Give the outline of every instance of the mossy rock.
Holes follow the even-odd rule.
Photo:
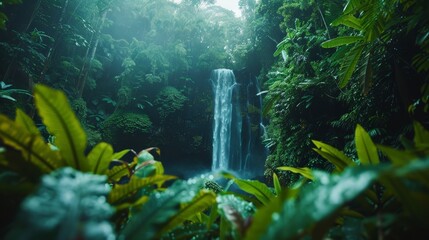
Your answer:
[[[152,123],[150,119],[146,114],[142,114],[130,112],[124,112],[120,111],[109,116],[102,124],[102,132],[103,140],[112,144],[115,146],[128,146],[125,144],[130,144],[130,148],[137,143],[142,143],[147,139],[152,128]]]

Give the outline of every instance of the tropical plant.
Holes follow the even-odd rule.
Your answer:
[[[114,208],[107,203],[106,197],[110,190],[106,185],[106,176],[83,173],[69,167],[65,167],[54,171],[47,175],[43,176],[41,183],[36,192],[26,198],[21,207],[21,211],[18,214],[16,220],[8,234],[6,239],[39,239],[43,238],[58,239],[74,239],[78,238],[89,239],[115,239],[115,235],[113,227],[108,218],[114,213]]]
[[[4,83],[6,82],[0,81],[0,98],[6,99],[14,102],[17,100],[13,97],[11,96],[14,94],[23,94],[32,97],[32,95],[27,90],[23,89],[19,89],[9,88],[13,85]]]
[[[360,72],[357,75],[362,84],[364,93],[367,93],[373,82],[373,59],[378,57],[375,53],[376,49],[384,48],[398,43],[394,41],[394,38],[400,38],[402,33],[408,34],[410,38],[416,38],[415,42],[420,46],[423,51],[414,54],[412,63],[418,72],[428,71],[429,62],[427,55],[427,45],[428,41],[427,36],[423,33],[428,26],[428,21],[418,12],[428,10],[428,4],[421,1],[391,0],[387,1],[380,1],[374,0],[364,1],[348,0],[341,16],[331,23],[332,26],[338,26],[342,25],[346,27],[350,30],[350,35],[336,37],[322,43],[322,47],[326,48],[345,47],[339,49],[339,58],[341,62],[341,66],[339,72],[339,87],[342,88],[347,85],[356,69]],[[418,31],[418,37],[413,36],[413,31]],[[401,24],[406,24],[407,28],[406,33]],[[406,54],[401,52],[395,54]],[[402,62],[410,65],[410,63]]]
[[[84,141],[85,135],[69,106],[63,93],[37,84],[34,92],[37,108],[50,133],[56,138],[47,144],[30,118],[18,109],[15,121],[0,115],[0,136],[6,147],[0,153],[0,162],[2,167],[20,174],[16,177],[2,173],[1,183],[15,179],[14,189],[31,190],[42,173],[46,174],[38,191],[22,203],[22,214],[10,236],[23,236],[27,231],[20,231],[21,227],[32,230],[33,236],[44,237],[57,236],[69,239],[77,236],[94,238],[155,239],[187,239],[191,238],[230,239],[290,239],[336,237],[341,238],[353,236],[371,239],[376,236],[384,238],[414,236],[424,233],[429,213],[424,206],[429,198],[427,174],[429,170],[429,132],[416,122],[413,144],[408,144],[406,150],[398,150],[388,147],[374,144],[369,135],[360,125],[356,127],[355,138],[358,158],[352,159],[331,146],[315,140],[316,152],[334,165],[333,173],[305,168],[281,167],[280,170],[292,171],[306,177],[292,186],[281,186],[276,174],[273,175],[273,188],[259,181],[238,178],[229,173],[221,173],[228,180],[225,187],[216,182],[219,176],[215,174],[204,175],[186,180],[178,180],[166,188],[162,188],[163,182],[175,178],[164,174],[162,165],[150,152],[160,153],[158,148],[149,148],[137,153],[128,149],[115,153],[108,143],[100,143],[85,155],[82,144],[76,140]],[[45,206],[48,202],[51,206],[49,214],[44,211],[42,216],[38,206]],[[135,153],[132,162],[120,160],[129,152]],[[377,150],[381,150],[392,162],[382,161]],[[113,212],[109,204],[114,206],[115,212],[109,223],[107,219]],[[113,234],[112,225],[116,225],[117,235]],[[50,220],[40,222],[40,217]],[[34,183],[29,186],[22,186],[26,183]],[[64,116],[68,119],[66,127]],[[73,196],[71,200],[64,195]],[[68,230],[62,231],[66,225]]]
[[[40,116],[50,135],[55,137],[55,141],[47,142],[29,116],[22,111],[17,109],[15,122],[4,115],[0,115],[0,138],[7,149],[1,153],[0,165],[7,170],[20,174],[22,178],[18,185],[24,186],[29,184],[34,186],[40,176],[46,174],[63,167],[71,167],[80,171],[107,176],[107,181],[113,186],[108,198],[110,203],[116,206],[125,202],[131,205],[137,205],[141,202],[133,203],[140,198],[132,198],[137,191],[143,188],[148,192],[155,188],[147,188],[154,185],[160,188],[165,181],[173,179],[173,176],[164,175],[162,164],[154,160],[153,156],[146,149],[135,155],[132,163],[125,166],[111,166],[120,159],[131,150],[129,149],[114,153],[112,145],[101,141],[86,154],[86,135],[70,106],[65,96],[61,91],[55,90],[43,85],[36,85],[34,89],[35,104]],[[127,182],[120,182],[124,178],[128,178]],[[139,174],[142,171],[148,172],[144,174]]]
[[[428,197],[427,192],[423,186],[427,186],[427,177],[423,177],[421,174],[428,171],[427,167],[422,167],[428,163],[427,158],[429,151],[427,143],[429,139],[429,132],[416,122],[414,126],[414,142],[404,150],[399,150],[381,145],[374,144],[369,134],[358,124],[355,133],[355,142],[358,155],[356,159],[351,159],[334,147],[318,141],[313,141],[315,146],[314,150],[324,158],[334,165],[333,173],[341,173],[342,177],[354,172],[355,176],[349,176],[341,181],[351,181],[362,173],[365,177],[351,192],[364,185],[364,189],[359,190],[362,194],[352,194],[359,207],[351,205],[335,214],[342,217],[344,221],[340,222],[339,228],[348,228],[352,222],[357,223],[363,232],[369,237],[374,234],[379,234],[389,237],[394,237],[390,234],[411,234],[407,231],[403,232],[394,230],[399,222],[404,222],[407,227],[403,225],[401,229],[409,227],[421,232],[428,222],[424,218],[428,216],[429,212],[424,210],[424,202]],[[312,181],[316,179],[322,180],[321,176],[319,171],[306,168],[296,168],[283,166],[277,169],[281,170],[292,171]],[[390,159],[390,164],[380,161],[379,150]],[[381,224],[377,224],[371,217],[386,218]],[[403,205],[404,213],[399,213],[394,210]],[[414,221],[424,221],[419,224]],[[412,190],[407,188],[413,186]],[[372,230],[373,226],[377,231]]]

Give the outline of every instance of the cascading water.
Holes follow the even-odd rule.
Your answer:
[[[240,111],[240,105],[238,99],[238,93],[234,93],[238,90],[233,71],[228,69],[217,69],[213,71],[211,79],[214,96],[214,112],[213,135],[213,139],[212,170],[243,170],[242,157],[241,137],[242,121]]]

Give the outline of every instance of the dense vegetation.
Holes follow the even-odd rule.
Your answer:
[[[334,239],[400,239],[427,236],[429,189],[428,75],[429,67],[429,3],[424,0],[309,0],[240,0],[243,16],[240,20],[231,12],[216,6],[209,0],[187,0],[177,3],[166,0],[83,0],[23,1],[0,1],[0,50],[1,54],[0,119],[0,181],[1,213],[1,236],[10,239]],[[170,162],[183,156],[196,156],[203,159],[210,159],[212,103],[208,74],[215,68],[233,68],[241,84],[249,77],[264,85],[259,95],[264,95],[263,109],[253,105],[242,108],[243,114],[262,113],[269,123],[262,139],[269,152],[265,165],[265,181],[242,179],[228,172],[216,172],[183,180],[167,172],[181,164]]]

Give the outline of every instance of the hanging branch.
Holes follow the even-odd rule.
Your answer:
[[[326,22],[322,11],[321,10],[321,9],[317,1],[316,2],[317,9],[322,19],[324,25],[326,29],[327,34],[329,39],[331,39],[331,38],[328,26]]]

